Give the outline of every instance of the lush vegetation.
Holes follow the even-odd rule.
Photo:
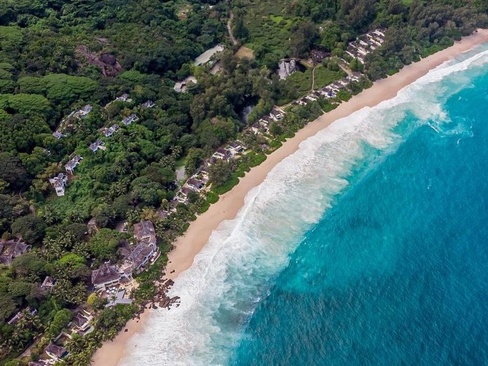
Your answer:
[[[273,1],[235,0],[231,2],[190,0],[185,2],[136,0],[80,1],[17,0],[1,2],[0,10],[0,231],[4,240],[19,237],[33,248],[14,260],[11,266],[0,266],[0,358],[4,363],[14,358],[36,340],[31,356],[35,360],[44,348],[71,319],[71,309],[86,308],[97,314],[94,333],[69,340],[67,365],[86,365],[99,343],[112,337],[137,310],[137,305],[105,310],[103,299],[90,295],[90,271],[106,260],[116,262],[122,258],[120,249],[130,238],[129,234],[115,230],[122,221],[132,224],[143,218],[154,221],[163,255],[151,269],[140,276],[140,288],[134,295],[137,301],[148,299],[154,293],[153,281],[159,277],[174,239],[185,231],[190,221],[218,200],[218,195],[231,189],[248,170],[266,159],[266,155],[308,122],[370,85],[370,81],[394,72],[403,66],[449,45],[457,39],[487,25],[487,4],[483,1],[434,0],[429,2],[392,0],[281,0]],[[191,193],[188,205],[177,205],[176,212],[168,217],[159,214],[168,209],[177,190],[175,168],[184,162],[187,172],[192,173],[222,144],[238,136],[251,150],[235,161],[214,165],[209,172],[213,190],[205,197]],[[272,123],[266,136],[243,132],[248,126],[240,116],[246,106],[254,106],[247,123],[252,124],[278,104],[286,104],[310,91],[314,73],[314,87],[319,88],[344,76],[336,60],[343,56],[353,70],[364,71],[368,77],[342,91],[332,100],[320,100],[305,106],[291,105],[283,121]],[[348,43],[361,33],[377,27],[386,28],[385,43],[367,57],[365,66],[343,55]],[[299,57],[306,63],[314,48],[329,52],[335,57],[296,73],[283,82],[274,72],[282,57]],[[75,153],[84,157],[67,184],[65,197],[57,197],[48,179],[65,170],[63,166]],[[194,66],[192,60],[206,49],[225,42],[227,50],[220,57],[221,71],[214,75],[204,66]],[[254,60],[236,58],[227,37],[226,22],[231,8],[234,14],[233,30],[236,37],[254,51]],[[187,93],[175,93],[172,85],[190,75],[196,76],[198,83],[189,87]],[[86,118],[65,120],[68,115],[87,104],[94,106]],[[56,280],[56,286],[50,291],[41,290],[40,285],[47,274]],[[110,137],[103,136],[100,129],[118,123],[122,128]],[[106,149],[92,152],[87,147],[99,137],[104,141]],[[108,103],[123,93],[128,93],[132,101]],[[133,113],[140,118],[126,127],[121,121]],[[6,323],[19,311],[23,313],[15,326]],[[65,136],[58,140],[51,133],[61,128]],[[156,102],[153,108],[141,107],[147,99]]]

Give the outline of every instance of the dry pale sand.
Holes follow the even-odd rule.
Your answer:
[[[99,366],[116,366],[122,358],[125,346],[130,338],[140,330],[143,324],[149,315],[150,311],[149,309],[145,309],[143,313],[141,314],[140,319],[135,318],[130,320],[119,334],[111,341],[105,342],[101,348],[97,350],[92,360],[92,365]]]
[[[175,279],[182,272],[191,266],[195,257],[207,242],[211,234],[223,221],[233,219],[243,205],[245,197],[250,190],[262,183],[267,175],[278,163],[298,149],[301,142],[312,136],[329,125],[333,122],[367,106],[372,107],[385,100],[393,98],[403,88],[429,72],[430,70],[472,48],[488,41],[488,30],[478,30],[478,32],[457,42],[453,46],[428,57],[414,64],[405,67],[398,73],[385,79],[375,82],[373,86],[354,97],[348,103],[343,103],[334,110],[323,115],[303,128],[292,138],[286,141],[283,146],[268,156],[267,160],[247,173],[232,190],[220,197],[219,201],[192,223],[186,233],[176,241],[174,250],[169,254],[169,262],[166,270],[167,278]],[[130,336],[138,332],[148,312],[148,310],[138,323],[132,321],[126,326],[129,332],[121,332],[114,341],[105,343],[96,353],[93,360],[93,366],[117,366],[124,353],[125,345]]]

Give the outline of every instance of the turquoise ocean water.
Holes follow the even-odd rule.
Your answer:
[[[170,311],[161,310],[152,314],[143,332],[131,340],[123,365],[488,365],[488,164],[488,47],[483,46],[435,70],[400,92],[397,97],[374,108],[362,110],[338,122],[302,144],[300,150],[277,166],[262,185],[249,193],[245,206],[236,219],[225,223],[214,233],[192,268],[178,278],[172,292],[182,298],[181,306]]]

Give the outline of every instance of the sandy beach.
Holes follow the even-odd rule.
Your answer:
[[[187,269],[192,265],[194,258],[208,241],[211,234],[223,221],[233,219],[244,204],[245,197],[250,190],[263,182],[269,172],[282,160],[295,152],[303,141],[319,132],[335,121],[365,107],[372,107],[383,101],[395,97],[400,90],[426,74],[432,69],[449,60],[483,43],[488,42],[488,30],[479,30],[478,32],[457,42],[452,46],[411,65],[405,67],[398,73],[385,79],[375,82],[373,86],[354,97],[334,110],[321,116],[298,132],[294,137],[286,141],[283,146],[268,156],[267,160],[247,173],[232,190],[220,197],[219,201],[210,207],[208,211],[198,217],[190,226],[185,235],[178,239],[173,250],[169,255],[169,262],[166,270],[167,278],[176,279],[179,274]],[[114,341],[105,343],[95,354],[92,364],[96,366],[117,366],[124,354],[125,346],[130,337],[138,332],[150,313],[146,310],[139,321],[131,320],[120,334],[116,337]]]

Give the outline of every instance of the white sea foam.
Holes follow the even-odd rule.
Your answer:
[[[348,185],[347,179],[353,167],[361,160],[368,149],[386,150],[403,140],[393,131],[407,113],[413,113],[421,123],[448,119],[438,95],[446,97],[444,81],[449,78],[449,90],[464,87],[467,79],[463,72],[474,67],[485,72],[488,61],[488,51],[484,51],[457,62],[442,65],[400,92],[396,98],[384,102],[373,108],[365,108],[333,124],[301,144],[298,151],[284,160],[271,171],[264,182],[247,195],[245,204],[236,219],[222,223],[196,258],[192,267],[178,277],[170,294],[181,296],[181,305],[171,310],[157,310],[152,313],[142,333],[131,340],[125,358],[121,364],[125,366],[164,365],[222,365],[227,363],[230,354],[242,335],[242,326],[265,294],[271,278],[287,265],[290,254],[297,248],[304,233],[321,218],[335,196]]]

